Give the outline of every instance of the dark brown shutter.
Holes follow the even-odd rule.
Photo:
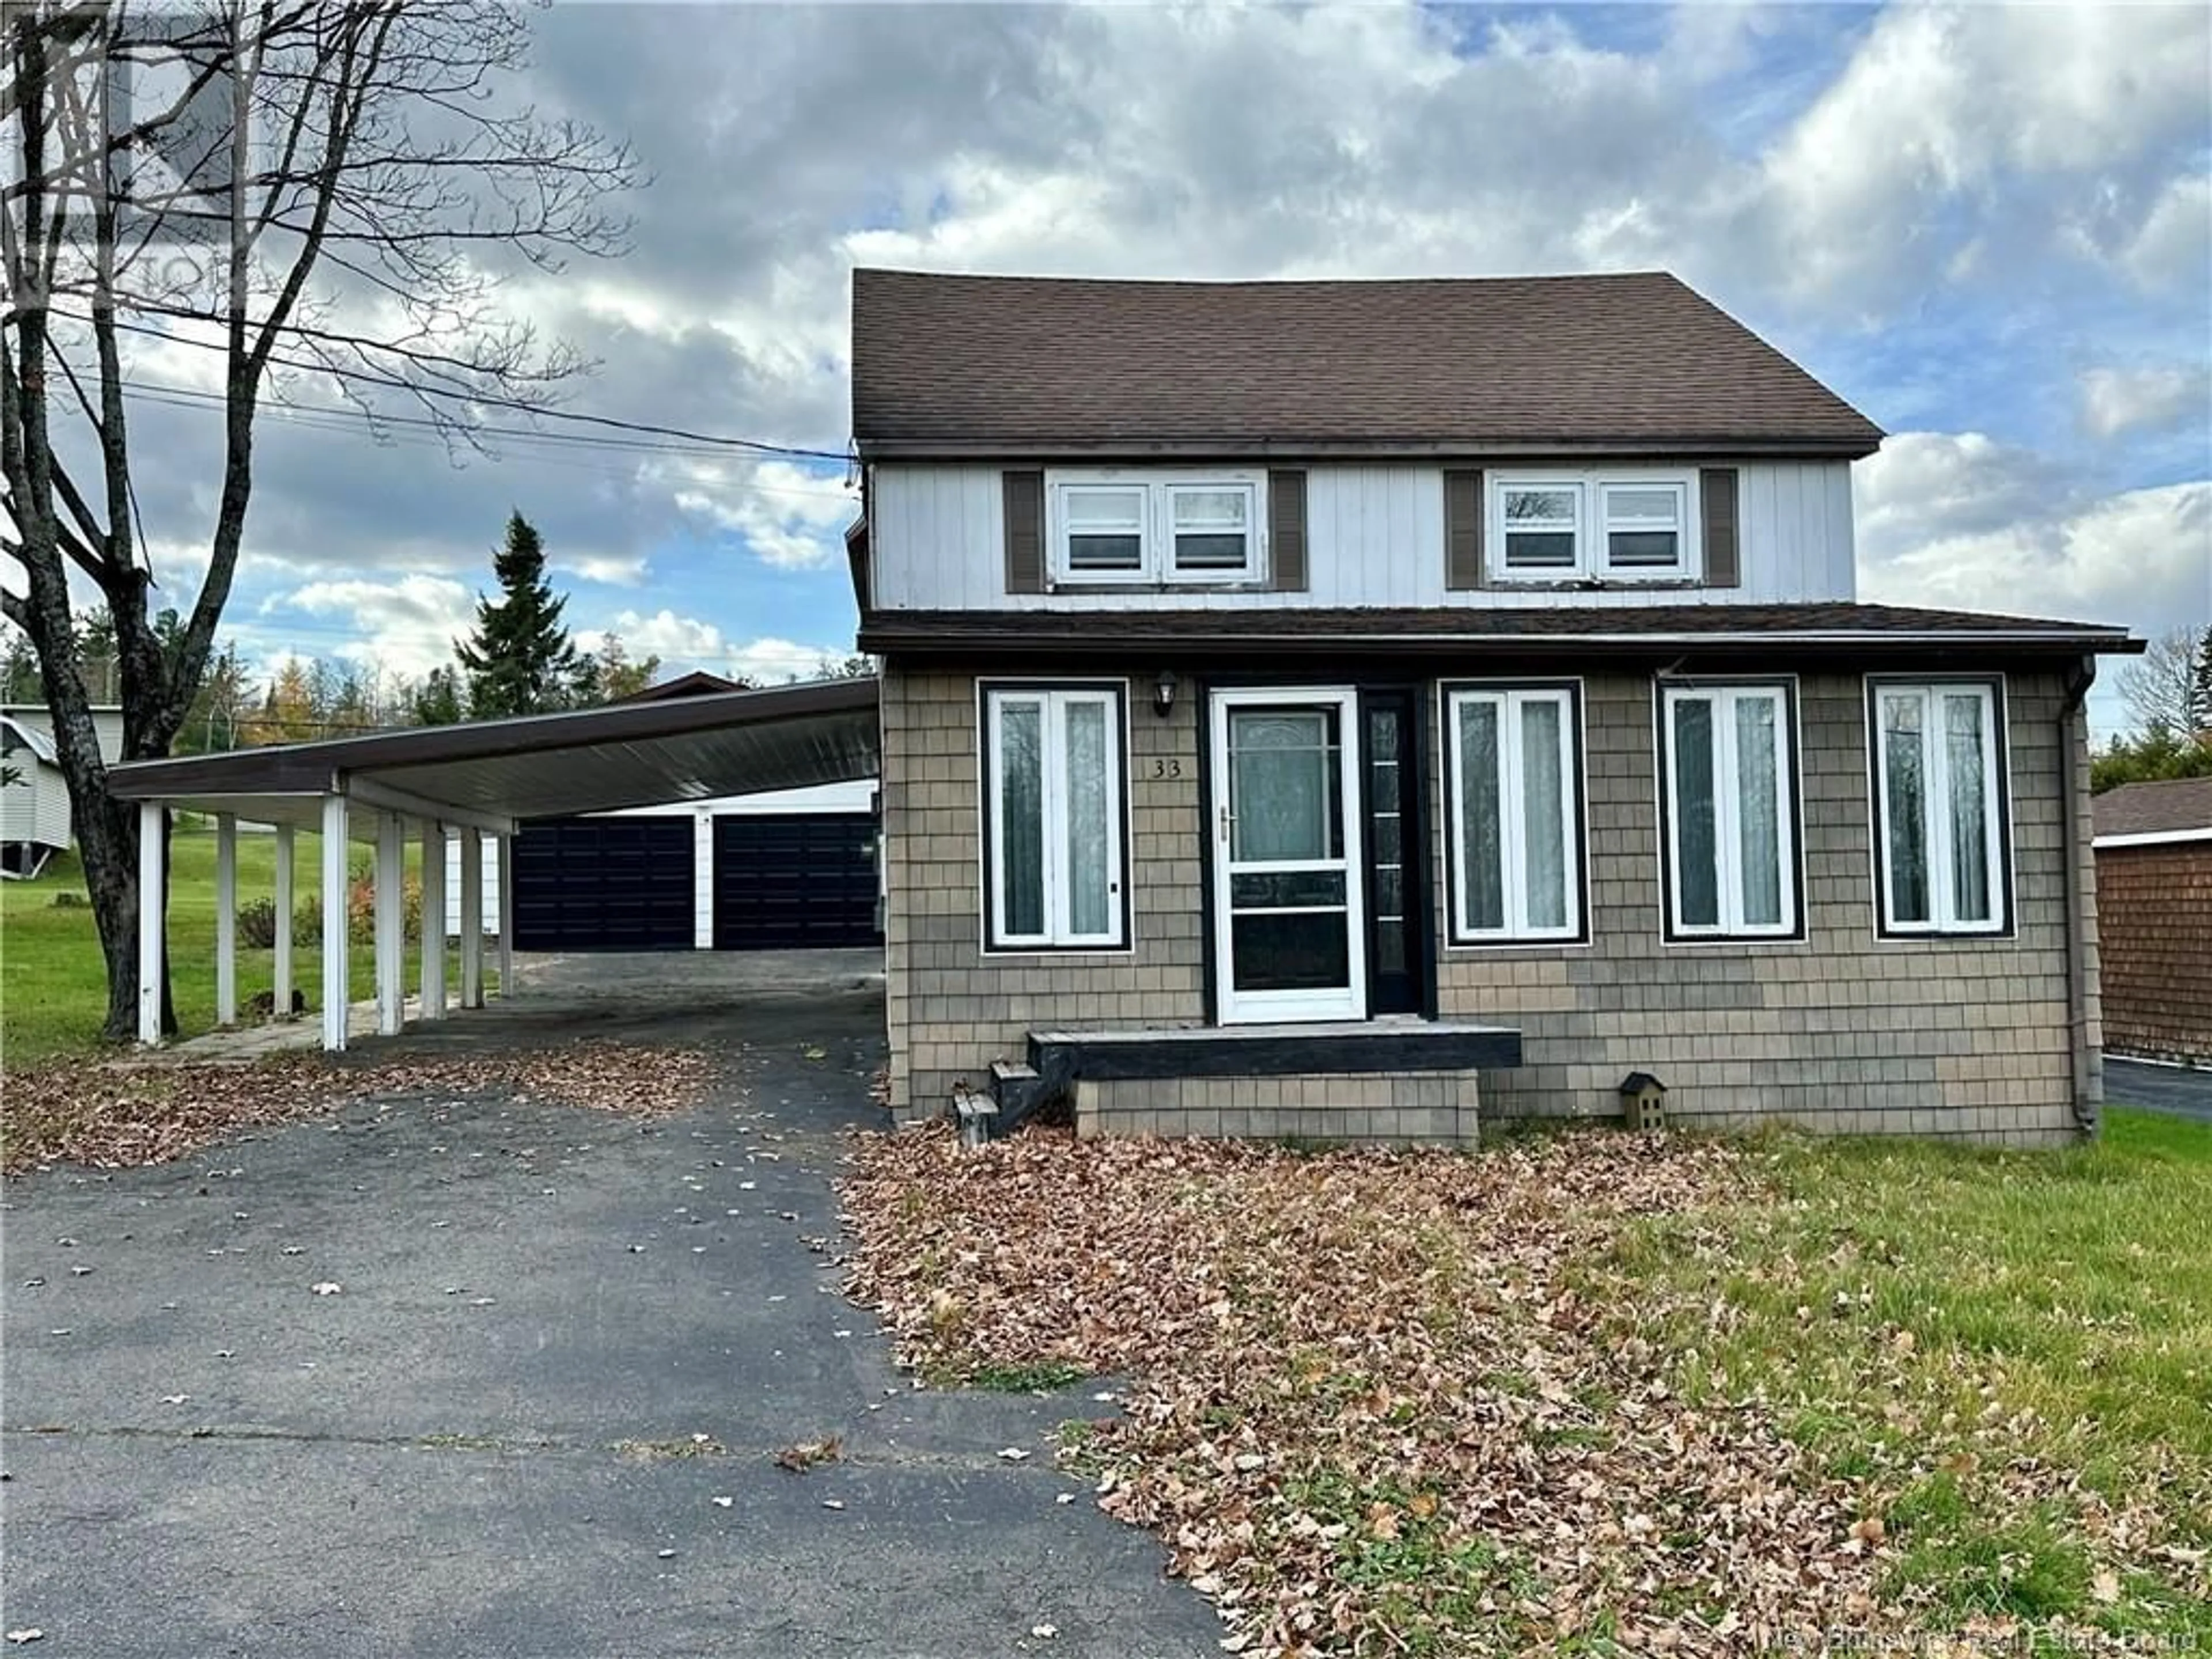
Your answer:
[[[1045,590],[1044,497],[1042,471],[1007,471],[1003,474],[1006,591],[1010,593],[1042,593]]]
[[[1739,543],[1738,470],[1732,468],[1710,468],[1700,471],[1700,481],[1705,585],[1732,589],[1741,585]]]
[[[1448,470],[1444,474],[1444,522],[1447,559],[1446,587],[1452,590],[1469,590],[1485,587],[1483,533],[1483,476],[1480,470]]]
[[[1268,475],[1270,586],[1276,591],[1304,592],[1310,588],[1307,522],[1307,474],[1303,471],[1271,471]]]

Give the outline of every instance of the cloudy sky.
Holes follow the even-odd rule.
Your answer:
[[[1760,331],[1895,435],[1856,472],[1863,597],[2113,620],[2153,632],[2212,619],[2212,38],[2202,5],[1666,7],[1031,9],[561,3],[539,21],[532,97],[630,138],[653,179],[627,203],[636,223],[629,257],[511,284],[512,306],[599,362],[569,406],[633,420],[842,452],[848,268],[859,263],[988,271],[1200,277],[1501,274],[1668,267]],[[460,633],[510,507],[538,524],[579,629],[611,629],[670,665],[780,675],[849,648],[855,623],[839,541],[853,504],[842,466],[516,441],[460,465],[421,433],[373,443],[356,427],[270,421],[234,618],[249,652],[301,651],[419,673]],[[213,418],[171,410],[174,434],[139,479],[163,580],[188,589],[209,502]]]

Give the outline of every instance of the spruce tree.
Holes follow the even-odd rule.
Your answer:
[[[470,640],[457,644],[457,653],[466,683],[471,718],[483,719],[550,712],[575,706],[592,665],[574,647],[561,618],[566,599],[555,593],[544,574],[545,561],[539,534],[517,511],[510,517],[505,545],[495,556],[495,572],[501,591],[496,601],[479,595],[477,629]]]
[[[2196,730],[2201,732],[2212,729],[2212,625],[2207,625],[2201,637],[2191,689],[2191,708]]]

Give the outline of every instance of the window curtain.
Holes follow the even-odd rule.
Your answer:
[[[1235,856],[1240,862],[1323,860],[1338,855],[1334,808],[1338,758],[1332,714],[1234,713],[1231,735]]]
[[[1065,705],[1069,930],[1077,936],[1099,936],[1109,931],[1108,763],[1104,705],[1096,702],[1071,702]]]
[[[1561,705],[1553,701],[1530,702],[1522,705],[1522,820],[1528,924],[1531,928],[1562,928],[1567,924],[1567,882],[1563,803]]]
[[[1042,705],[1007,702],[1001,705],[1000,738],[1003,824],[1001,849],[1004,909],[1000,931],[1007,937],[1031,938],[1044,934],[1044,825],[1042,777]]]
[[[1923,702],[1919,695],[1888,695],[1882,697],[1884,773],[1887,799],[1887,847],[1889,897],[1892,915],[1898,921],[1923,922],[1930,919],[1929,873],[1926,840],[1927,809],[1923,734]]]
[[[1780,827],[1778,819],[1778,766],[1777,702],[1767,696],[1744,696],[1735,700],[1737,766],[1738,847],[1741,871],[1743,921],[1753,926],[1778,926],[1783,921]]]
[[[1979,696],[1945,696],[1945,753],[1951,847],[1951,878],[1956,918],[1962,921],[1986,921],[1992,916],[1987,854],[1987,803],[1985,799],[1984,706]]]
[[[1675,778],[1677,901],[1680,924],[1686,927],[1717,927],[1721,921],[1718,884],[1714,705],[1708,698],[1683,698],[1674,703],[1674,770]]]
[[[1466,927],[1474,931],[1502,929],[1505,924],[1503,867],[1499,703],[1469,699],[1460,705],[1460,775],[1466,858],[1465,891],[1462,897]]]

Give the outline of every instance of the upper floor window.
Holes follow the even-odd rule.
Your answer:
[[[1580,472],[1547,471],[1498,474],[1492,484],[1489,506],[1492,577],[1503,581],[1693,580],[1698,574],[1695,473],[1685,471]]]
[[[1264,573],[1261,529],[1264,474],[1234,471],[1200,475],[1133,476],[1126,471],[1067,471],[1049,474],[1048,532],[1052,578],[1056,583],[1229,584],[1257,581]]]

